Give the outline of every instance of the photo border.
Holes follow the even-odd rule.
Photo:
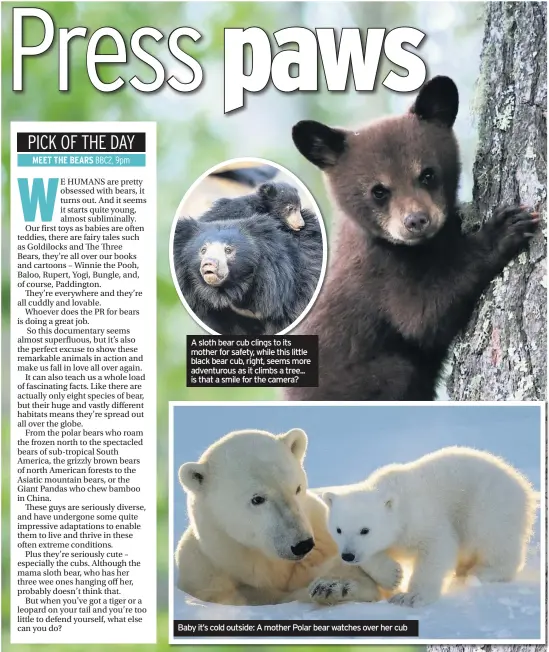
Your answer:
[[[294,402],[280,401],[169,401],[169,559],[169,645],[372,645],[498,645],[547,645],[546,633],[547,605],[546,599],[547,557],[546,489],[548,471],[546,441],[547,434],[546,415],[546,404],[542,401],[425,401],[419,402],[397,401],[348,402],[336,401],[317,402],[313,401]],[[189,637],[179,638],[173,636],[174,608],[174,526],[173,514],[174,482],[173,454],[174,434],[174,409],[180,407],[201,407],[205,408],[226,407],[274,407],[290,409],[294,407],[347,407],[499,407],[503,409],[510,407],[538,407],[540,412],[540,542],[540,557],[542,564],[540,571],[540,639],[431,639],[396,637],[287,637],[266,636],[262,637]]]
[[[194,191],[204,179],[221,167],[234,163],[249,163],[253,162],[259,165],[266,165],[274,167],[281,172],[287,175],[307,193],[319,222],[322,236],[322,263],[320,275],[314,292],[306,307],[297,319],[280,332],[273,334],[276,336],[290,333],[307,315],[314,305],[323,286],[327,269],[328,253],[327,233],[322,214],[314,196],[304,182],[297,177],[294,173],[280,164],[270,160],[257,157],[238,157],[222,161],[202,173],[187,190],[180,201],[179,206],[184,205],[186,200]],[[172,280],[180,301],[194,322],[209,334],[224,336],[228,333],[218,333],[205,324],[194,312],[190,307],[185,298],[178,283],[174,265],[173,246],[176,225],[179,218],[177,210],[172,219],[169,240],[169,261]]]

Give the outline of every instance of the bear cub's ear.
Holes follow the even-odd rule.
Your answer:
[[[343,129],[332,128],[315,121],[307,120],[298,122],[292,129],[292,137],[295,145],[302,155],[315,165],[321,169],[328,168],[336,164],[339,158],[346,148],[347,144],[347,138],[346,133]]]
[[[203,490],[206,479],[206,463],[184,463],[179,469],[179,479],[181,484],[185,490],[194,493]]]
[[[449,77],[443,76],[436,76],[425,84],[421,89],[410,111],[414,114],[421,120],[436,122],[446,127],[451,128],[455,121],[457,115],[459,103],[459,97],[457,88],[454,82]]]
[[[278,192],[275,184],[273,183],[267,182],[262,184],[258,187],[257,192],[259,196],[265,199],[269,199],[271,200],[276,198]]]
[[[331,507],[336,496],[336,494],[332,492],[328,491],[322,493],[321,498],[324,503],[329,507]]]
[[[302,461],[306,452],[308,439],[306,434],[302,429],[296,428],[291,430],[277,437],[287,446],[298,461]]]
[[[397,501],[396,496],[392,495],[387,495],[385,498],[385,507],[388,511],[392,511],[396,508],[397,504]]]

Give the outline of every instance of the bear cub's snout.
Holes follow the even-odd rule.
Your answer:
[[[431,221],[429,216],[423,212],[413,212],[404,217],[404,225],[408,231],[413,232],[411,233],[419,234],[426,230],[429,225]]]

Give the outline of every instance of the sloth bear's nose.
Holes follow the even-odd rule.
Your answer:
[[[215,269],[216,271],[218,268],[219,262],[217,259],[213,258],[204,258],[202,261],[202,266],[203,268],[207,267],[211,267]]]
[[[352,553],[342,553],[341,558],[342,556],[343,561],[347,562],[351,562],[355,560],[355,555]]]
[[[430,221],[429,217],[426,213],[420,212],[415,212],[407,215],[404,219],[405,228],[414,233],[419,233],[425,229],[429,225]]]
[[[291,546],[291,550],[294,555],[299,556],[303,556],[310,552],[313,548],[315,544],[313,538],[309,538],[300,542],[296,546]]]

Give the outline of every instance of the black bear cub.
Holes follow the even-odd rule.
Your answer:
[[[305,223],[302,213],[300,196],[296,188],[284,182],[267,182],[260,185],[254,193],[232,198],[222,198],[216,201],[208,211],[201,216],[201,221],[206,222],[222,220],[243,219],[253,218],[259,215],[269,215],[280,222],[281,226],[297,231],[304,227]]]
[[[299,328],[299,332],[319,335],[320,352],[320,383],[318,388],[292,388],[286,391],[287,400],[433,400],[444,360],[456,335],[466,325],[483,290],[524,247],[537,228],[539,216],[521,206],[502,207],[475,233],[463,234],[456,199],[460,170],[458,148],[452,128],[458,111],[458,91],[449,77],[435,77],[423,86],[408,114],[384,118],[356,131],[330,127],[313,121],[303,121],[294,126],[292,139],[300,152],[324,172],[329,189],[341,216],[337,241],[332,249],[326,282],[311,312]]]
[[[180,290],[192,311],[213,330],[224,335],[254,335],[279,333],[297,319],[307,306],[317,286],[321,271],[323,255],[322,234],[318,218],[311,211],[301,208],[297,191],[288,186],[292,191],[289,196],[286,188],[278,184],[263,184],[277,188],[260,189],[254,194],[230,199],[218,200],[199,220],[181,219],[176,224],[173,247],[174,266]],[[298,210],[303,223],[298,232],[287,223],[294,210]],[[258,207],[255,195],[275,212],[255,212]]]

